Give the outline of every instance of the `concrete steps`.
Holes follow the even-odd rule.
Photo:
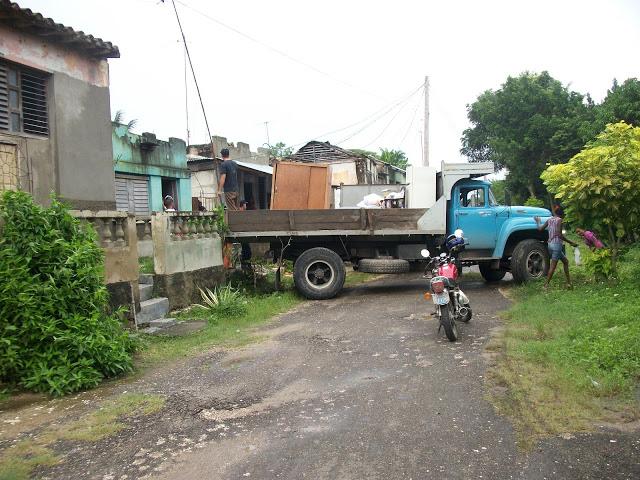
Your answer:
[[[173,318],[164,318],[169,310],[169,302],[167,297],[153,297],[154,276],[151,274],[140,274],[139,279],[140,303],[140,310],[136,316],[136,322],[141,331],[148,334],[157,334],[162,333],[163,329],[171,327],[179,323]]]
[[[151,299],[153,295],[153,285],[151,284],[139,284],[140,298],[140,302],[145,301]]]
[[[162,319],[169,312],[169,302],[167,297],[157,297],[140,302],[141,309],[136,317],[138,325],[148,324],[153,320]]]

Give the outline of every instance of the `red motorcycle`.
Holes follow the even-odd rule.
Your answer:
[[[447,337],[451,343],[459,339],[459,332],[456,322],[469,322],[472,316],[472,312],[468,298],[459,287],[458,281],[460,273],[457,256],[464,250],[466,243],[463,236],[463,231],[459,229],[447,238],[444,247],[445,252],[435,257],[431,257],[429,250],[423,249],[421,255],[429,260],[426,270],[431,272],[430,291],[425,293],[425,298],[433,301],[436,309],[434,314],[439,320],[439,329],[444,328]]]

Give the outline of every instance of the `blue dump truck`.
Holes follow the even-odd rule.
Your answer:
[[[488,182],[478,179],[494,172],[493,163],[443,163],[439,172],[431,167],[409,167],[407,171],[406,200],[407,208],[342,208],[319,210],[262,210],[227,212],[228,238],[238,243],[269,243],[275,257],[294,261],[294,283],[299,292],[308,298],[318,300],[332,298],[342,290],[346,274],[345,262],[350,262],[353,268],[363,272],[388,274],[408,272],[423,261],[420,251],[425,248],[436,253],[446,237],[457,229],[462,229],[469,244],[459,258],[463,266],[478,265],[483,278],[489,282],[501,280],[509,271],[517,283],[543,277],[548,270],[549,258],[545,242],[548,234],[537,230],[534,216],[549,217],[551,212],[542,208],[500,205],[495,199]]]

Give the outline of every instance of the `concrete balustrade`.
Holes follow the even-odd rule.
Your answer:
[[[139,303],[138,270],[138,238],[136,224],[136,217],[125,212],[115,211],[72,210],[71,214],[83,222],[88,222],[94,227],[99,245],[103,248],[105,261],[105,282],[110,294],[110,302],[113,307],[127,306],[129,319],[133,320],[136,308]]]
[[[153,252],[152,232],[151,223],[151,216],[136,216],[136,223],[138,243],[138,257],[153,257]]]
[[[198,288],[213,287],[221,283],[224,279],[221,239],[217,232],[217,212],[158,212],[151,215],[151,233],[153,249],[156,294],[169,298],[172,309],[201,301]]]

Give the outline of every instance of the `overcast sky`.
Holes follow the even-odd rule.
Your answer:
[[[424,100],[419,86],[429,74],[431,86],[431,162],[460,160],[460,136],[467,125],[466,106],[485,90],[498,88],[508,75],[545,70],[572,88],[601,101],[614,78],[640,77],[640,0],[569,0],[395,1],[325,0],[321,2],[294,0],[238,0],[230,1],[176,0],[199,83],[212,133],[250,144],[253,150],[267,142],[266,121],[271,144],[279,141],[298,146],[310,140],[327,140],[347,148],[396,148],[404,150],[415,163],[420,163]],[[113,42],[120,48],[121,58],[110,60],[112,112],[123,109],[127,119],[138,119],[137,132],[150,131],[165,139],[171,136],[187,139],[183,47],[171,1],[150,0],[16,0],[22,5],[64,24]],[[191,144],[207,142],[207,133],[191,77],[187,89]]]

